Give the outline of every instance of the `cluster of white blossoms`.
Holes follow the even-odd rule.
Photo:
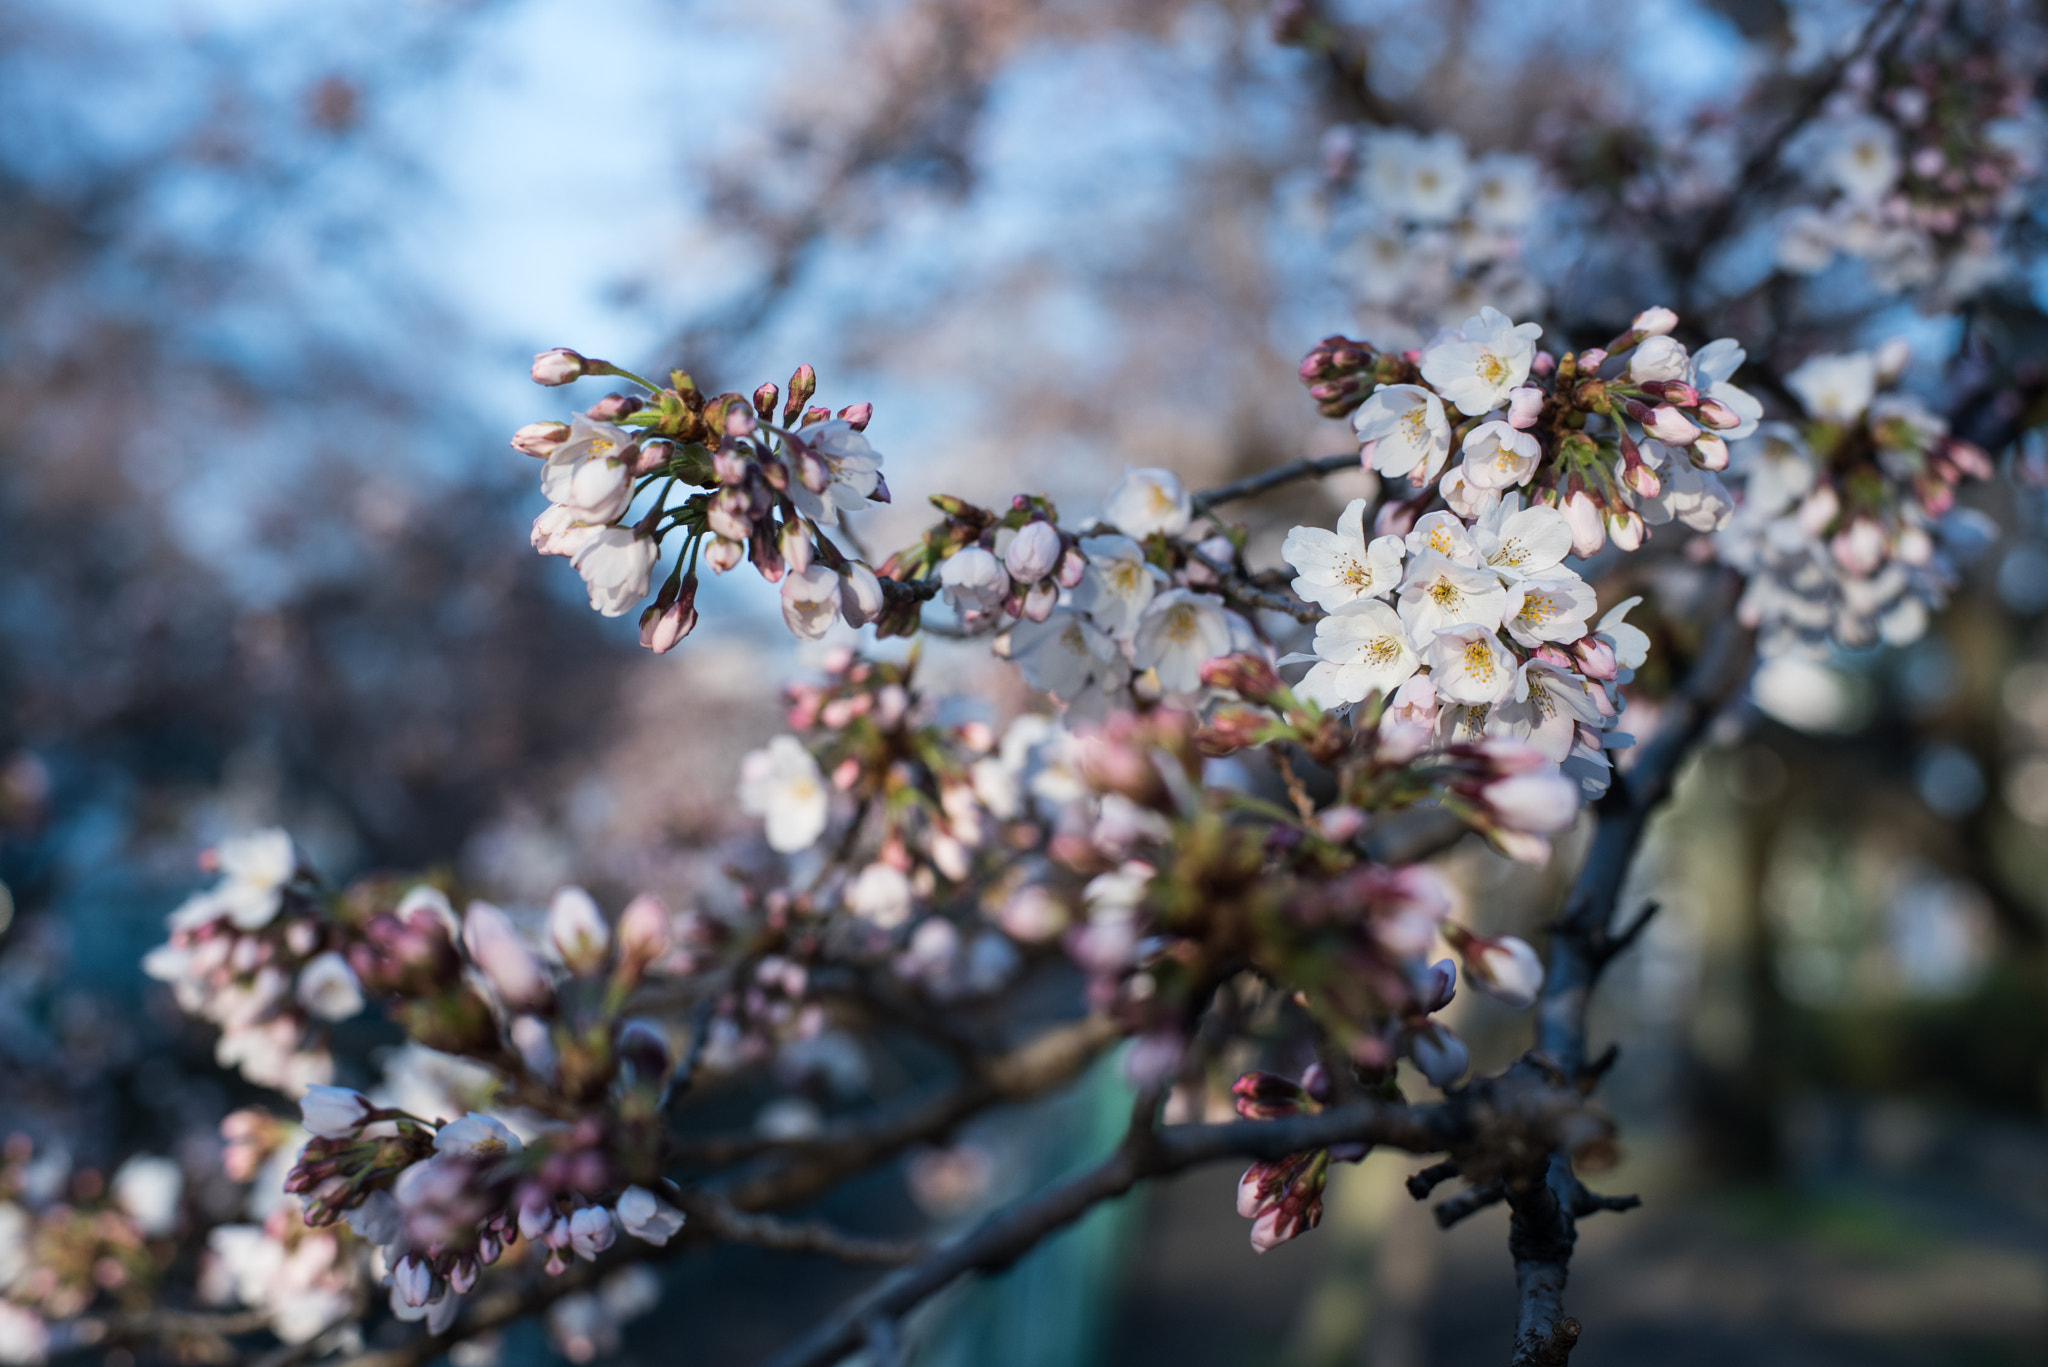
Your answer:
[[[1962,564],[1986,544],[1993,532],[1984,516],[1955,506],[1956,487],[1967,478],[1990,478],[1992,466],[1983,451],[1948,434],[1946,422],[1908,395],[1881,392],[1908,359],[1903,345],[1877,351],[1813,356],[1787,377],[1786,384],[1808,413],[1806,423],[1766,423],[1736,449],[1743,488],[1741,504],[1716,539],[1717,555],[1748,578],[1738,612],[1759,634],[1759,649],[1769,654],[1790,649],[1909,643],[1925,633],[1929,611],[1944,605]]]
[[[1521,265],[1523,239],[1541,204],[1540,170],[1531,158],[1495,152],[1474,159],[1454,132],[1420,134],[1404,128],[1333,129],[1326,143],[1326,159],[1347,190],[1331,214],[1338,272],[1368,332],[1392,340],[1415,336],[1440,319],[1461,315],[1488,301],[1514,314],[1534,311],[1542,302],[1541,288]]]
[[[1820,201],[1789,208],[1778,223],[1777,263],[1794,274],[1813,275],[1844,256],[1861,260],[1879,291],[1916,293],[1933,307],[1946,309],[2010,275],[2014,267],[2003,240],[2006,226],[2026,212],[2030,181],[2038,174],[2048,147],[2048,124],[2025,76],[2000,80],[1982,58],[1961,78],[1928,64],[1879,88],[1871,69],[1832,102],[1828,117],[1812,123],[1786,145],[1785,160],[1801,172]]]
[[[1485,498],[1483,510],[1471,524],[1448,510],[1427,514],[1404,536],[1366,537],[1364,500],[1349,504],[1334,531],[1296,526],[1283,544],[1282,555],[1296,568],[1295,593],[1329,612],[1316,626],[1312,652],[1283,655],[1279,664],[1310,663],[1295,692],[1329,711],[1379,696],[1392,701],[1380,724],[1385,735],[1423,728],[1434,741],[1409,741],[1407,751],[1502,735],[1525,741],[1579,782],[1589,798],[1605,790],[1611,769],[1605,751],[1630,739],[1612,731],[1622,707],[1617,689],[1644,660],[1648,639],[1624,620],[1638,599],[1625,601],[1595,622],[1596,592],[1564,562],[1572,550],[1572,532],[1561,512],[1541,504],[1523,508],[1518,493]]]
[[[319,1025],[353,1018],[365,1005],[361,987],[347,960],[332,944],[330,928],[292,893],[300,872],[292,841],[284,831],[273,829],[223,840],[212,856],[221,876],[216,885],[193,896],[171,915],[169,942],[151,951],[142,962],[147,975],[171,985],[181,1009],[221,1027],[215,1055],[222,1066],[236,1068],[252,1081],[293,1095],[331,1078],[333,1063],[319,1032]]]
[[[1216,573],[1205,560],[1226,559],[1233,551],[1218,529],[1193,515],[1191,498],[1170,470],[1150,467],[1127,470],[1106,501],[1098,529],[1076,541],[1085,568],[1042,622],[1020,622],[1009,631],[1005,649],[1029,682],[1087,717],[1129,702],[1133,686],[1144,696],[1189,698],[1202,690],[1201,667],[1211,658],[1260,646],[1253,625],[1215,594]],[[1184,542],[1194,553],[1175,571],[1164,569],[1147,551],[1154,539]]]

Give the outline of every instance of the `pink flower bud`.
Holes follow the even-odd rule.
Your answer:
[[[320,1085],[309,1086],[301,1102],[303,1122],[307,1131],[319,1137],[331,1139],[353,1138],[367,1120],[374,1109],[366,1097],[352,1089]]]
[[[1600,508],[1584,490],[1575,490],[1565,498],[1560,509],[1572,533],[1574,554],[1582,558],[1596,553],[1605,545],[1606,535]]]
[[[1078,586],[1085,574],[1087,566],[1086,559],[1077,548],[1068,548],[1062,555],[1056,574],[1056,581],[1060,587],[1070,589]]]
[[[573,973],[586,976],[600,969],[609,955],[611,938],[610,928],[595,902],[584,889],[572,886],[559,889],[552,899],[548,920],[549,936],[558,957]]]
[[[1033,622],[1047,621],[1058,602],[1059,588],[1052,580],[1046,580],[1032,586],[1024,595],[1021,606],[1021,617]]]
[[[1716,430],[1729,430],[1741,425],[1741,417],[1720,400],[1707,395],[1698,401],[1697,409],[1701,423],[1708,428]]]
[[[577,1257],[593,1262],[598,1254],[609,1248],[616,1238],[616,1231],[610,1211],[600,1206],[579,1208],[568,1221],[571,1246]]]
[[[464,918],[463,938],[465,948],[491,987],[509,1008],[543,1007],[553,1000],[553,988],[540,962],[504,912],[487,902],[472,902]]]
[[[1527,429],[1535,425],[1539,418],[1546,398],[1544,391],[1533,386],[1523,386],[1510,391],[1508,421],[1515,429]]]
[[[1643,521],[1634,510],[1626,510],[1620,513],[1609,512],[1606,517],[1605,524],[1607,534],[1621,550],[1631,552],[1640,548],[1646,533]]]
[[[1661,482],[1650,467],[1642,463],[1631,464],[1624,460],[1617,469],[1617,478],[1622,484],[1640,497],[1655,498],[1661,491]]]
[[[1022,585],[1033,584],[1051,574],[1060,561],[1063,551],[1062,539],[1057,529],[1049,522],[1040,520],[1028,523],[1016,532],[1004,554],[1004,564],[1013,580]]]
[[[660,899],[650,893],[643,892],[632,899],[621,914],[618,927],[619,952],[622,960],[643,965],[659,960],[668,952],[671,944],[671,923],[669,913]]]
[[[742,449],[733,444],[722,443],[713,455],[713,472],[719,483],[725,486],[737,486],[746,483],[751,466]]]
[[[1692,444],[1700,435],[1700,429],[1678,409],[1669,405],[1658,405],[1642,420],[1645,433],[1669,445],[1683,446]]]
[[[1639,313],[1632,322],[1630,330],[1650,336],[1665,336],[1674,330],[1679,320],[1674,311],[1665,306],[1654,306]]]
[[[613,423],[640,410],[645,404],[638,398],[615,393],[609,393],[589,407],[584,416],[595,422]]]
[[[1608,352],[1602,348],[1590,348],[1578,354],[1577,361],[1579,371],[1584,375],[1590,376],[1598,371],[1608,357]]]
[[[790,571],[799,574],[811,567],[813,553],[813,542],[808,528],[802,519],[794,519],[783,524],[780,539],[781,553]]]
[[[873,405],[869,401],[843,407],[836,416],[846,421],[857,431],[864,431],[872,419]]]
[[[1581,800],[1581,790],[1577,783],[1554,771],[1519,774],[1487,784],[1479,793],[1495,821],[1506,829],[1536,834],[1548,834],[1568,828],[1575,820]]]
[[[1331,808],[1319,814],[1317,820],[1317,827],[1323,838],[1337,844],[1348,844],[1362,835],[1369,825],[1370,818],[1366,812],[1354,806],[1341,806]]]
[[[1451,925],[1446,932],[1465,961],[1470,978],[1485,992],[1515,1009],[1524,1009],[1534,1004],[1544,982],[1544,968],[1534,949],[1516,936],[1481,937]]]
[[[745,557],[745,546],[743,541],[712,535],[703,544],[702,556],[716,573],[724,573],[737,566]]]
[[[1437,962],[1421,973],[1417,988],[1418,1006],[1424,1014],[1432,1014],[1447,1007],[1455,996],[1457,973],[1453,960],[1445,959]]]
[[[532,364],[531,377],[536,384],[553,387],[569,383],[591,372],[599,363],[594,363],[572,350],[564,348],[556,348],[536,354]]]
[[[1703,434],[1691,446],[1691,456],[1694,464],[1702,469],[1717,471],[1725,469],[1729,462],[1729,451],[1725,440],[1715,435]]]
[[[537,422],[524,425],[510,438],[513,448],[525,454],[538,458],[544,459],[566,442],[570,432],[568,425],[557,422]]]
[[[1681,408],[1691,407],[1700,402],[1699,394],[1693,386],[1682,381],[1649,381],[1642,384],[1643,390],[1668,403]]]
[[[665,468],[675,455],[675,445],[668,440],[654,440],[639,446],[629,468],[635,478],[658,472]]]
[[[1618,679],[1619,666],[1611,645],[1600,637],[1588,634],[1571,646],[1577,670],[1592,679],[1607,681]]]
[[[712,496],[707,507],[706,516],[708,528],[717,536],[736,543],[748,540],[752,534],[751,499],[742,487],[726,486]]]
[[[653,605],[643,611],[640,620],[640,643],[657,654],[667,653],[691,633],[698,621],[698,614],[693,603],[697,592],[697,579],[693,571],[684,578],[678,590],[672,597],[666,588]]]

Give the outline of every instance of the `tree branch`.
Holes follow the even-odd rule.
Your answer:
[[[1191,504],[1195,515],[1205,514],[1220,504],[1254,496],[1296,481],[1320,477],[1345,470],[1361,468],[1360,458],[1354,452],[1302,459],[1266,470],[1192,495]]]

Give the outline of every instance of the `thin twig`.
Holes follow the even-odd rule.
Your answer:
[[[715,1194],[685,1190],[675,1197],[680,1208],[706,1231],[722,1239],[787,1252],[815,1253],[853,1263],[901,1264],[917,1257],[926,1250],[914,1241],[876,1239],[850,1234],[820,1222],[795,1222],[742,1211],[725,1198]]]
[[[1306,458],[1269,469],[1193,495],[1191,505],[1195,515],[1204,514],[1220,504],[1254,496],[1294,481],[1313,478],[1361,467],[1358,455],[1353,452],[1327,456]]]

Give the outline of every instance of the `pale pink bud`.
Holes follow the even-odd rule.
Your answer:
[[[587,975],[601,968],[610,951],[611,930],[594,900],[583,888],[571,886],[558,890],[551,902],[548,923],[549,936],[561,962],[577,975]]]
[[[1077,548],[1069,548],[1062,554],[1056,577],[1058,585],[1062,588],[1070,589],[1078,586],[1085,574],[1088,562]]]
[[[823,565],[814,564],[801,571],[789,573],[782,579],[780,593],[784,622],[795,636],[807,639],[821,639],[829,630],[834,619],[842,614],[841,577]]]
[[[337,1139],[353,1137],[366,1121],[374,1108],[365,1096],[351,1089],[321,1085],[309,1086],[300,1103],[304,1127],[311,1133],[322,1138]]]
[[[1035,585],[1025,594],[1022,605],[1022,617],[1035,623],[1047,621],[1058,602],[1059,588],[1052,580],[1045,580]]]
[[[790,572],[800,573],[811,566],[813,554],[813,544],[808,528],[802,519],[794,519],[784,524],[780,537],[781,552]]]
[[[616,393],[608,393],[586,410],[586,417],[595,422],[613,423],[640,410],[645,404],[638,398]]]
[[[848,563],[842,573],[840,603],[842,615],[848,624],[855,627],[863,626],[879,617],[886,606],[886,600],[879,579],[868,566],[857,561]]]
[[[1004,554],[1004,564],[1012,579],[1023,586],[1033,584],[1051,574],[1060,561],[1063,551],[1062,540],[1057,529],[1049,522],[1040,520],[1028,523],[1017,531]]]
[[[640,641],[643,647],[660,654],[670,651],[693,631],[699,617],[694,604],[697,589],[697,580],[694,571],[683,580],[675,597],[671,598],[664,592],[653,605],[643,611],[640,620]]]
[[[620,956],[624,960],[643,965],[661,959],[671,946],[671,919],[663,903],[653,894],[643,892],[632,899],[621,914],[618,929]]]
[[[1426,1014],[1432,1014],[1447,1007],[1455,996],[1457,977],[1456,965],[1451,959],[1438,961],[1420,974],[1417,989],[1418,1006]]]
[[[632,460],[630,472],[635,478],[658,472],[665,468],[675,455],[675,445],[671,442],[661,438],[646,443],[638,448],[638,453]]]
[[[1645,433],[1669,445],[1683,446],[1692,444],[1700,435],[1700,429],[1676,407],[1660,404],[1649,412],[1643,423]]]
[[[1607,534],[1621,550],[1631,552],[1640,548],[1646,533],[1643,521],[1634,510],[1626,510],[1620,513],[1609,513],[1605,520]]]
[[[1629,465],[1624,460],[1617,468],[1617,477],[1622,484],[1641,497],[1654,498],[1661,492],[1661,482],[1653,470],[1644,464]]]
[[[504,912],[487,902],[471,902],[464,919],[463,940],[470,957],[501,1000],[513,1009],[545,1006],[553,997],[552,987],[542,965]]]
[[[870,401],[843,407],[836,416],[846,421],[857,431],[864,431],[872,417],[873,405]]]
[[[1481,790],[1481,795],[1498,824],[1510,830],[1546,835],[1568,828],[1575,819],[1581,799],[1581,790],[1577,783],[1554,771],[1519,774],[1490,783]]]
[[[1717,430],[1728,430],[1741,425],[1741,417],[1719,399],[1708,396],[1700,399],[1696,408],[1703,426]]]
[[[1703,434],[1692,444],[1691,454],[1694,464],[1703,469],[1717,471],[1725,469],[1729,462],[1729,450],[1724,438],[1711,434]]]
[[[1544,982],[1544,970],[1540,959],[1529,944],[1515,936],[1481,937],[1454,927],[1448,933],[1465,961],[1470,978],[1485,992],[1515,1009],[1524,1009],[1534,1004]]]
[[[1578,354],[1578,368],[1583,374],[1590,375],[1598,371],[1608,357],[1608,352],[1602,348],[1590,348]]]
[[[1673,331],[1679,320],[1675,312],[1667,307],[1656,306],[1640,312],[1631,323],[1631,330],[1651,336],[1663,336]]]
[[[1598,636],[1588,635],[1573,644],[1572,650],[1577,670],[1589,678],[1606,681],[1618,679],[1619,665],[1611,646]]]
[[[594,363],[571,349],[555,348],[537,354],[532,362],[531,377],[536,384],[553,387],[569,383],[584,376],[603,363]]]
[[[557,422],[536,422],[527,424],[518,429],[510,440],[513,448],[525,454],[538,458],[544,459],[566,442],[570,432],[569,425]]]
[[[1560,509],[1572,533],[1574,554],[1582,558],[1593,555],[1605,545],[1606,535],[1600,508],[1584,490],[1575,490],[1565,498]]]
[[[575,1254],[586,1261],[594,1261],[598,1254],[609,1248],[616,1238],[616,1231],[610,1211],[606,1207],[594,1206],[581,1208],[572,1214],[569,1221],[570,1244]]]
[[[424,1307],[432,1297],[433,1277],[430,1265],[408,1254],[399,1260],[392,1270],[392,1292],[394,1300],[412,1308]]]
[[[725,408],[724,432],[728,437],[743,438],[753,435],[758,429],[759,421],[751,408],[742,404],[732,403]]]
[[[724,573],[737,566],[745,557],[745,545],[740,541],[713,535],[704,542],[702,554],[704,559],[716,573]]]
[[[1317,828],[1324,838],[1338,844],[1347,844],[1365,832],[1369,823],[1369,815],[1355,806],[1338,806],[1318,814]]]
[[[1512,390],[1509,395],[1508,421],[1515,429],[1527,429],[1533,426],[1540,416],[1546,397],[1544,391],[1533,386],[1524,386]]]
[[[706,511],[707,525],[712,533],[722,538],[736,543],[746,541],[752,533],[752,501],[745,489],[729,486],[718,491],[710,500]]]

